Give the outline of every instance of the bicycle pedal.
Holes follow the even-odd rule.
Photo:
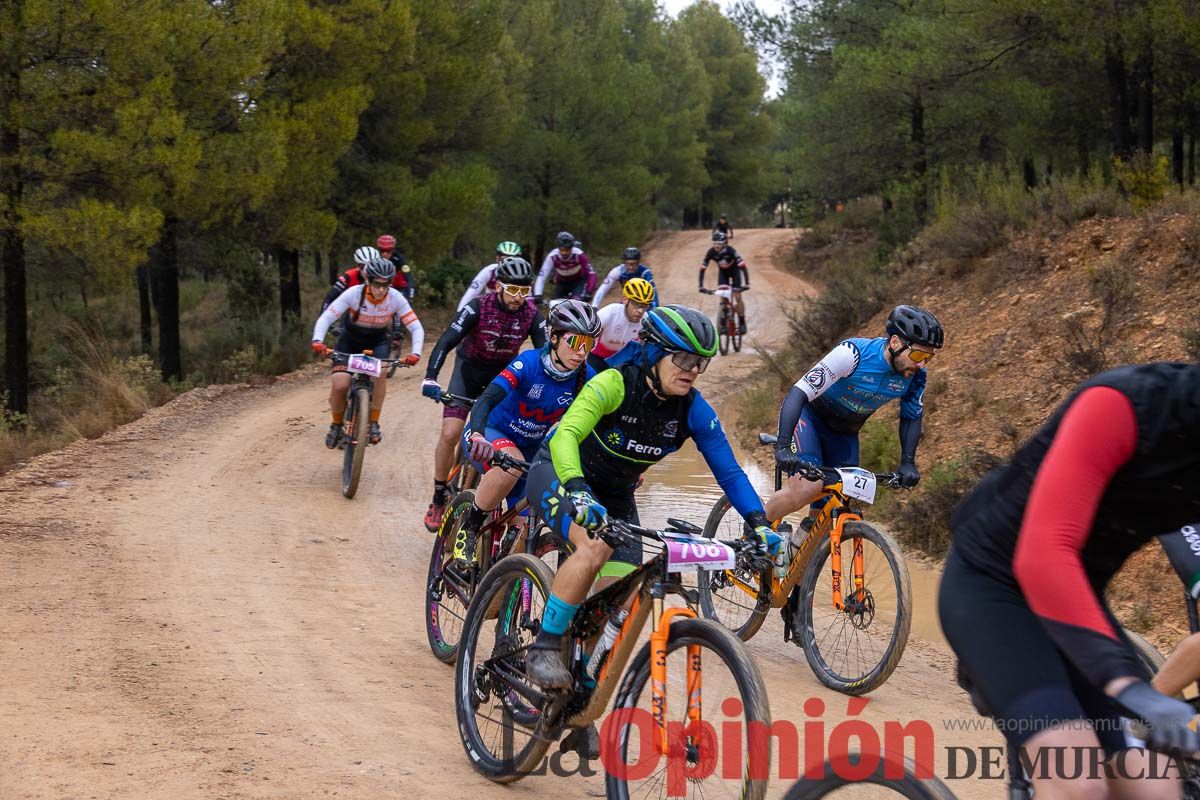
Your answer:
[[[700,601],[698,590],[682,588],[680,592],[688,605],[694,608],[698,606]]]

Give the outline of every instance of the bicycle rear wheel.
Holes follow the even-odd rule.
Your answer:
[[[652,703],[649,690],[651,652],[649,642],[641,647],[625,673],[612,712],[601,733],[601,751],[617,754],[606,774],[607,796],[617,799],[687,796],[714,799],[761,800],[765,795],[771,764],[772,743],[755,741],[751,748],[747,731],[770,729],[771,720],[765,685],[743,642],[719,624],[699,619],[677,619],[671,623],[667,643],[666,723],[669,731],[677,731],[670,757],[659,756],[646,776],[643,761],[659,753],[657,741],[646,741],[646,737],[657,737],[657,728],[650,723]],[[697,658],[702,666],[704,699],[697,698],[712,730],[721,719],[719,747],[715,731],[705,736],[704,726],[689,730],[687,664]],[[737,756],[725,751],[733,746],[741,749]],[[731,736],[725,733],[732,729],[738,732]]]
[[[344,450],[343,481],[342,490],[345,497],[349,499],[355,496],[361,476],[364,457],[368,441],[370,398],[368,389],[361,387],[354,391],[347,409],[350,420],[351,437]]]
[[[910,759],[904,758],[902,763],[883,756],[875,772],[861,780],[849,780],[838,776],[828,760],[824,765],[824,774],[819,778],[802,778],[793,785],[784,796],[784,800],[819,800],[826,797],[844,798],[848,800],[867,800],[903,797],[912,800],[955,800],[955,795],[936,776],[924,779],[916,777],[916,766]],[[897,774],[901,777],[887,778],[884,774]]]
[[[912,605],[909,573],[901,549],[889,535],[865,522],[846,522],[841,541],[843,610],[834,609],[830,595],[830,537],[827,532],[819,542],[800,582],[800,614],[796,623],[798,638],[811,668],[825,686],[847,694],[860,695],[874,690],[885,682],[897,666],[905,648],[911,624]],[[855,590],[852,564],[855,551],[860,546],[863,552],[864,584],[862,590]]]
[[[525,654],[537,632],[553,578],[549,566],[530,554],[516,554],[500,560],[484,575],[468,609],[456,663],[455,706],[461,741],[473,767],[488,779],[501,783],[513,782],[537,767],[551,743],[541,714],[532,714],[529,700],[516,701],[517,687],[533,695],[539,692],[525,677]]]
[[[743,641],[747,641],[755,635],[765,620],[770,607],[771,591],[771,571],[756,573],[743,569],[735,569],[716,572],[700,570],[697,574],[697,584],[701,613],[705,618],[716,622],[729,629]],[[739,537],[742,523],[737,513],[727,517],[733,507],[726,495],[722,495],[713,505],[704,528],[703,535],[710,538],[731,540]]]

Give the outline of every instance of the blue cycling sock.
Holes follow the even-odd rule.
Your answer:
[[[561,636],[566,632],[579,606],[578,604],[571,604],[564,601],[556,595],[551,594],[546,604],[542,619],[541,631],[554,636]]]

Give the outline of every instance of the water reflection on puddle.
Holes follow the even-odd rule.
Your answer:
[[[703,458],[689,440],[683,449],[647,471],[645,483],[638,493],[637,500],[641,523],[650,526],[663,526],[668,517],[675,517],[703,527],[713,505],[722,493]],[[945,643],[936,616],[936,599],[941,567],[909,558],[908,563],[912,587],[914,616],[911,635],[916,639]],[[773,490],[773,477],[745,458],[743,452],[735,446],[735,453],[760,497],[767,498]]]

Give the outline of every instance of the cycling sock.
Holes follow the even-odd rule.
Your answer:
[[[377,423],[379,420],[381,413],[381,409],[372,408],[370,411],[370,421]]]
[[[448,486],[446,481],[439,481],[435,480],[434,485],[434,492],[432,502],[436,505],[444,504],[448,490]]]
[[[542,618],[541,631],[553,636],[560,636],[566,632],[579,606],[564,601],[556,595],[551,594],[546,603]]]
[[[471,530],[478,531],[482,524],[484,519],[489,512],[483,510],[478,507],[477,503],[473,502],[464,521],[463,527]]]
[[[339,425],[343,424],[344,420],[344,411],[341,413],[331,412],[332,424]]]

